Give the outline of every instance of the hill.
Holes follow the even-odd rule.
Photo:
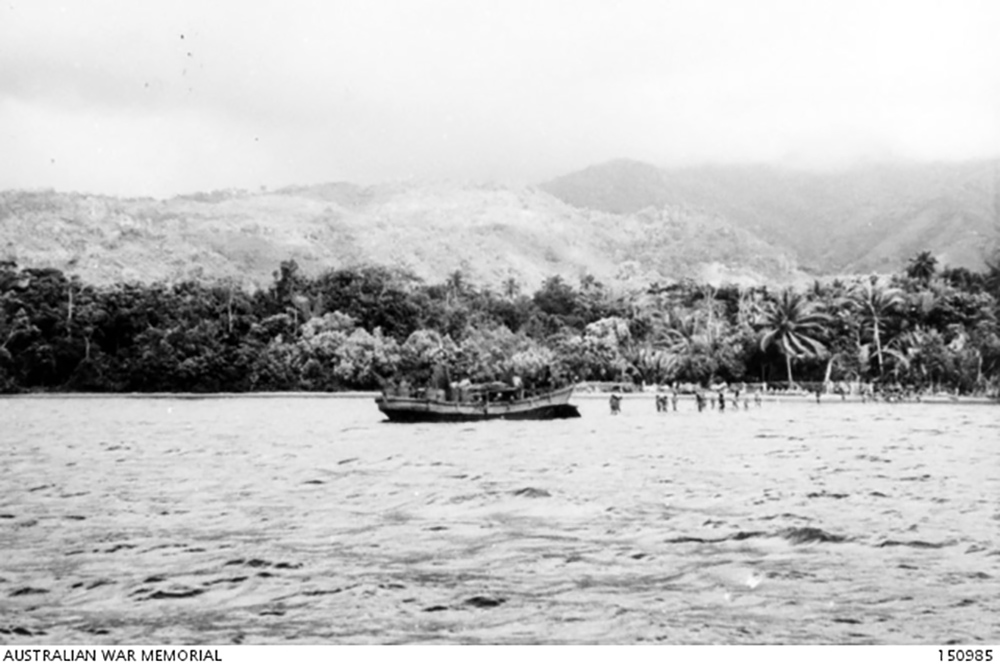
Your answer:
[[[675,206],[647,208],[625,215],[576,208],[537,188],[509,188],[492,185],[394,184],[366,187],[345,183],[332,183],[266,192],[221,191],[176,197],[168,200],[128,199],[74,193],[13,191],[0,193],[0,259],[12,259],[22,266],[52,266],[93,283],[172,281],[195,278],[232,278],[249,287],[268,285],[281,261],[292,258],[310,274],[329,268],[374,263],[404,269],[429,282],[439,282],[456,269],[476,284],[498,286],[511,276],[527,289],[539,285],[547,276],[559,275],[574,282],[587,273],[606,283],[686,278],[741,281],[788,280],[796,277],[792,258],[717,215]]]
[[[617,160],[572,173],[538,186],[575,207],[626,215],[650,207],[685,206],[717,217],[797,257],[800,269],[817,274],[897,271],[913,254],[929,249],[943,265],[982,269],[986,252],[1000,237],[1000,162],[994,160],[956,163],[868,165],[828,172],[797,170],[766,166],[712,166],[667,169],[629,160]]]

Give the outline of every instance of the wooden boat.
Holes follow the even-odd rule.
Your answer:
[[[574,386],[564,387],[550,392],[525,395],[523,390],[504,386],[490,385],[470,386],[463,401],[448,401],[440,394],[433,397],[409,397],[385,395],[375,398],[378,409],[386,415],[390,422],[455,422],[497,419],[520,420],[544,420],[580,417],[577,407],[568,403]]]

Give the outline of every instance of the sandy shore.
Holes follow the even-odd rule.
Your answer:
[[[918,403],[941,404],[991,404],[1000,405],[1000,398],[981,396],[925,395],[918,398],[910,398],[899,401],[874,401],[870,399],[864,400],[858,395],[823,394],[820,400],[821,404],[832,403]],[[801,402],[816,402],[815,394],[797,393],[770,393],[760,395],[763,403]],[[618,393],[624,400],[655,400],[656,392],[647,391],[644,392]],[[573,394],[574,399],[587,397],[608,399],[612,392],[588,391],[578,391]],[[679,401],[694,401],[694,394],[678,394]],[[727,402],[733,401],[733,395],[727,392],[726,396]],[[706,395],[710,397],[717,394],[709,391]],[[753,397],[751,393],[748,398],[753,405]],[[741,404],[746,396],[741,394],[740,400]],[[662,395],[670,396],[670,393],[662,392]]]
[[[235,398],[346,398],[375,399],[381,392],[371,391],[345,391],[341,392],[258,392],[238,393],[234,392],[214,393],[100,393],[44,392],[0,395],[0,399],[90,399],[113,398],[195,400]],[[901,403],[955,404],[985,404],[1000,405],[1000,398],[981,396],[960,396],[937,394],[902,400]],[[816,402],[815,394],[802,393],[770,393],[760,395],[763,403],[802,402]],[[862,397],[857,395],[822,394],[820,403],[863,403]],[[654,390],[642,392],[618,393],[624,400],[631,401],[648,400],[652,402],[657,394]],[[608,399],[613,392],[578,390],[573,395],[573,399]],[[679,401],[686,402],[694,400],[694,394],[678,394]],[[732,393],[726,393],[727,401],[733,401]],[[747,396],[753,404],[753,394]],[[746,394],[740,398],[741,404]]]

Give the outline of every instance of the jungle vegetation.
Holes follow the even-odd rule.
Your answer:
[[[437,364],[478,382],[518,375],[530,378],[549,372],[578,381],[661,383],[767,382],[774,384],[832,381],[882,382],[968,394],[1000,394],[1000,260],[982,272],[938,267],[933,255],[924,251],[895,274],[815,282],[806,290],[707,285],[684,281],[623,292],[584,275],[576,285],[554,275],[532,293],[524,293],[513,278],[496,289],[473,285],[457,270],[441,284],[427,284],[407,272],[381,266],[335,268],[315,276],[304,275],[294,261],[281,262],[268,289],[248,292],[232,281],[94,286],[54,269],[23,268],[10,261],[0,263],[0,393],[55,391],[108,392],[223,392],[372,390],[393,376],[424,382]]]

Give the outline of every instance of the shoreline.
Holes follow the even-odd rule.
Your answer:
[[[1000,405],[1000,398],[981,396],[966,396],[934,395],[922,396],[919,400],[912,398],[899,401],[871,400],[864,400],[858,395],[847,395],[843,400],[839,394],[823,394],[819,404],[838,404],[842,403],[861,404],[867,403],[888,404],[996,404]],[[762,403],[804,402],[816,403],[815,394],[761,394]],[[615,394],[626,400],[640,398],[654,399],[656,392],[631,392]],[[574,392],[573,398],[590,397],[608,399],[613,392],[586,392]],[[694,394],[679,394],[678,398],[682,401],[694,401]],[[727,403],[732,400],[732,394],[726,393]],[[750,399],[751,407],[753,404],[752,393]],[[660,393],[668,397],[670,393]]]
[[[0,400],[11,398],[20,399],[57,399],[78,398],[89,399],[112,398],[143,399],[170,399],[189,400],[235,398],[374,398],[382,394],[376,391],[309,392],[297,391],[293,392],[217,392],[213,393],[125,392],[118,393],[114,392],[97,393],[89,392],[33,392],[14,394],[0,394]]]
[[[184,400],[204,400],[242,398],[264,399],[271,398],[295,398],[299,399],[320,398],[374,399],[382,394],[378,391],[312,392],[291,391],[287,392],[243,392],[187,393],[152,392],[148,393],[36,392],[13,394],[0,394],[0,401],[7,399],[90,399],[113,398],[123,399]],[[865,401],[858,395],[823,394],[819,404],[903,403],[908,404],[1000,404],[1000,397],[975,396],[930,395],[898,401]],[[654,400],[657,392],[634,392],[620,393],[600,391],[576,390],[572,399],[608,399],[614,393],[624,400],[632,401],[642,399]],[[796,393],[782,394],[761,394],[762,403],[804,402],[816,403],[814,394]],[[694,401],[694,394],[678,394],[678,400],[688,402]],[[727,399],[732,401],[732,394],[727,394]],[[661,395],[671,396],[662,391]]]

